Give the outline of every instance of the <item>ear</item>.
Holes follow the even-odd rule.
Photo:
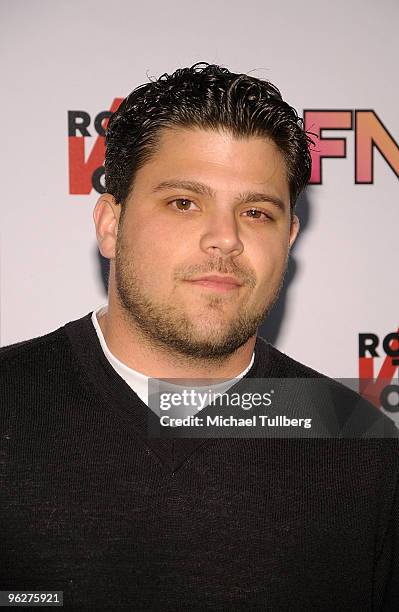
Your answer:
[[[289,244],[289,248],[291,248],[295,241],[299,232],[300,226],[299,218],[295,215],[293,215],[291,221],[290,231]]]
[[[121,207],[117,204],[115,198],[110,194],[106,193],[101,195],[97,202],[93,212],[93,217],[96,229],[96,235],[99,249],[103,257],[110,259],[115,258],[115,250],[117,233]]]

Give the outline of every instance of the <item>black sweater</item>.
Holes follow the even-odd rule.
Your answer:
[[[193,610],[332,611],[399,610],[399,562],[398,439],[269,439],[147,440],[145,430],[149,409],[111,367],[102,350],[89,314],[47,335],[0,349],[1,455],[1,533],[0,590],[63,590],[65,610],[125,610],[184,611]],[[255,362],[246,377],[315,377],[315,373],[258,338],[255,349]]]

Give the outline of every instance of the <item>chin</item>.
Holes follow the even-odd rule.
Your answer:
[[[201,320],[196,320],[192,326],[192,337],[201,341],[214,343],[218,341],[222,342],[225,337],[229,335],[231,326],[223,317],[219,317],[219,320],[211,319],[213,320],[209,320],[205,317]]]

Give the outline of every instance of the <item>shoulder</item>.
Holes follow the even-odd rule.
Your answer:
[[[36,407],[47,396],[47,389],[51,386],[55,387],[54,381],[59,377],[55,373],[62,369],[58,366],[61,358],[63,339],[61,328],[39,337],[33,338],[0,348],[0,404],[2,408],[0,414],[0,426],[1,436],[5,431],[10,438],[10,431],[16,427],[15,422],[21,423],[32,418],[36,411]]]
[[[83,334],[84,330],[90,324],[91,312],[83,317],[73,321],[68,322],[60,327],[43,335],[5,346],[0,348],[0,373],[3,373],[9,369],[28,368],[31,364],[38,372],[42,367],[53,366],[57,362],[64,359],[67,354],[71,354],[70,332],[80,336]]]
[[[57,389],[62,380],[70,378],[70,374],[74,369],[73,365],[74,360],[68,339],[62,327],[44,335],[0,348],[0,403],[5,410],[23,406],[32,408],[35,404],[48,395],[49,391]]]
[[[67,379],[72,370],[75,370],[76,358],[68,332],[70,328],[77,334],[81,336],[85,321],[89,318],[89,314],[79,320],[69,322],[62,326],[41,336],[35,337],[0,348],[0,395],[5,394],[9,397],[12,392],[38,386],[43,387],[53,384],[55,380]]]
[[[71,328],[78,334],[82,332],[82,319],[72,321],[63,326],[43,335],[0,348],[0,430],[9,429],[12,423],[18,423],[21,428],[31,427],[33,422],[46,419],[58,410],[62,411],[68,404],[77,405],[84,392],[84,386],[81,382],[79,364],[68,334],[67,330]]]
[[[393,420],[357,392],[359,379],[334,379],[309,367],[283,353],[263,339],[258,337],[256,347],[263,356],[263,363],[269,363],[265,370],[267,377],[279,379],[290,379],[290,387],[298,398],[306,398],[306,403],[310,397],[316,407],[327,411],[339,432],[350,437],[356,437],[365,435],[377,438],[399,438],[399,431]]]
[[[4,372],[9,368],[15,368],[15,366],[27,366],[31,363],[36,365],[47,359],[54,357],[54,355],[62,345],[66,338],[65,338],[62,327],[44,335],[29,339],[9,345],[0,348],[0,372]]]

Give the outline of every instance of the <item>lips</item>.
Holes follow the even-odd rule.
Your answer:
[[[243,284],[235,278],[230,276],[206,275],[196,278],[188,280],[191,284],[199,286],[223,291],[227,291],[240,288],[239,287]]]

